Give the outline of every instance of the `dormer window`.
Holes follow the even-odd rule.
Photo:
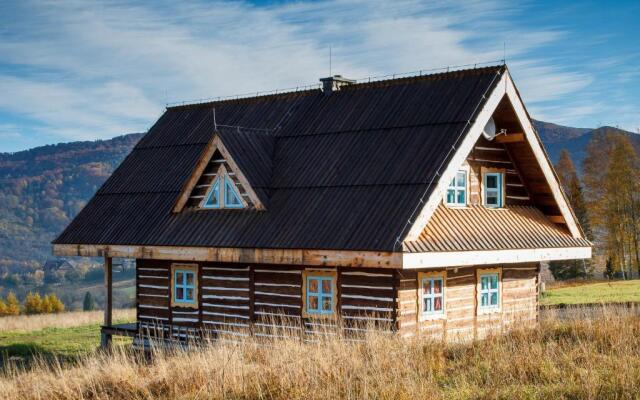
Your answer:
[[[467,206],[467,170],[459,170],[454,177],[451,182],[447,190],[446,194],[445,203],[450,206]]]
[[[216,174],[216,176],[207,194],[205,195],[200,207],[204,209],[238,209],[245,208],[245,203],[242,198],[234,181],[224,167],[221,165]]]

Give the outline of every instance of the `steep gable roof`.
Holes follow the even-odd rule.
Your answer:
[[[144,137],[88,204],[54,242],[58,244],[108,244],[295,249],[397,250],[398,239],[405,233],[405,224],[412,216],[417,205],[429,197],[437,180],[454,155],[453,150],[466,135],[486,101],[507,70],[504,66],[477,69],[346,86],[328,96],[316,90],[169,108]],[[172,211],[216,130],[212,112],[215,108],[217,126],[235,127],[219,130],[220,137],[253,188],[265,202],[265,210],[192,210]]]

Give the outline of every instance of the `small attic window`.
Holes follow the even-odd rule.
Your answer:
[[[214,180],[209,190],[204,197],[200,207],[204,209],[241,209],[246,207],[246,204],[243,200],[234,181],[229,175],[224,167],[221,166],[218,171]]]

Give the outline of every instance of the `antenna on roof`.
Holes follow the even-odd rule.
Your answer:
[[[329,49],[329,76],[332,76],[332,47],[330,44]]]
[[[217,131],[216,113],[216,112],[215,108],[214,106],[212,110],[213,114],[214,130]]]
[[[506,41],[503,41],[503,57],[502,61],[503,65],[506,65]]]

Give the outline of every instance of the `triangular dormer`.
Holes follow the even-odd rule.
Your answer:
[[[265,210],[264,205],[239,167],[227,148],[222,141],[220,133],[216,132],[206,147],[190,178],[185,185],[173,211],[178,213],[184,209],[214,210],[229,209],[250,209]]]

